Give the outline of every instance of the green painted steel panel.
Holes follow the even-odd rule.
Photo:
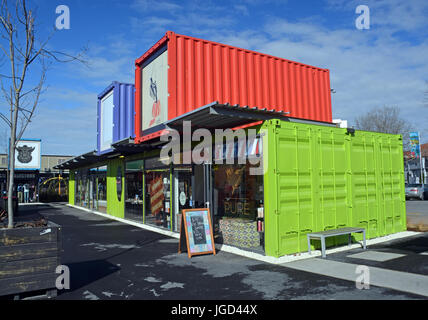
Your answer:
[[[70,171],[69,176],[68,190],[69,200],[69,204],[74,205],[75,203],[75,175],[74,171]]]
[[[113,216],[120,218],[124,218],[124,213],[125,209],[124,202],[125,178],[124,170],[125,162],[120,158],[108,161],[107,166],[107,213]],[[122,187],[120,200],[119,202],[117,191],[117,185],[116,181],[118,170],[120,168],[121,175],[121,179]]]
[[[308,251],[306,233],[346,227],[366,227],[368,239],[406,230],[403,156],[401,136],[370,132],[357,131],[352,135],[347,133],[346,129],[273,120],[264,123],[261,129],[265,132],[263,147],[265,173],[264,177],[265,195],[265,254],[278,257],[287,254]],[[347,236],[327,238],[326,245],[331,246],[347,243]],[[362,235],[355,235],[355,240],[361,240]],[[319,248],[319,242],[314,241],[315,248]]]

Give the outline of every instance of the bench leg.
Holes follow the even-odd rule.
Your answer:
[[[348,246],[351,246],[352,242],[352,236],[350,233],[348,236]]]
[[[321,241],[322,257],[325,258],[326,258],[326,248],[325,241],[325,237],[321,237]]]
[[[307,236],[308,248],[308,253],[311,254],[311,247],[310,238],[311,237]]]

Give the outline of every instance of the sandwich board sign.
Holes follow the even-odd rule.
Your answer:
[[[198,209],[186,209],[182,210],[182,214],[180,232],[180,237],[178,253],[183,253],[187,248],[188,257],[190,258],[194,255],[210,254],[211,252],[214,256],[216,253],[214,243],[213,233],[209,208],[200,208]]]

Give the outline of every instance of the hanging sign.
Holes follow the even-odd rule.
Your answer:
[[[41,166],[41,140],[29,140],[31,139],[25,140],[23,139],[17,142],[15,156],[15,170],[40,170]]]
[[[182,214],[180,232],[180,237],[178,253],[182,253],[187,247],[188,256],[190,259],[193,255],[210,254],[216,254],[214,243],[213,233],[209,208],[200,208],[198,209],[186,209],[182,210]]]
[[[413,159],[420,159],[420,140],[419,133],[417,132],[411,132],[410,135],[411,153]]]

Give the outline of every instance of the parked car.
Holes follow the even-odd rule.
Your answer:
[[[416,184],[406,184],[405,189],[406,199],[416,198],[422,200],[428,200],[428,185]]]

